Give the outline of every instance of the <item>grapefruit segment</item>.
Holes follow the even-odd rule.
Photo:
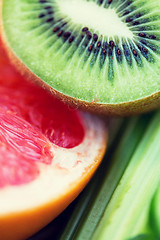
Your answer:
[[[1,74],[0,79],[0,238],[4,240],[15,240],[26,239],[46,225],[65,209],[76,197],[85,186],[92,176],[100,163],[103,157],[106,148],[107,136],[105,123],[97,117],[81,112],[69,107],[59,100],[51,96],[42,89],[28,82],[12,68],[1,46],[0,49],[0,70]]]

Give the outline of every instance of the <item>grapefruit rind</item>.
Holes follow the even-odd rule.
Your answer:
[[[51,165],[46,165],[42,163],[38,163],[40,171],[39,176],[33,181],[27,184],[16,186],[8,186],[0,190],[0,230],[2,240],[16,239],[14,240],[25,239],[33,234],[46,225],[59,214],[73,201],[86,185],[99,165],[105,152],[107,139],[107,133],[105,123],[95,116],[92,116],[86,113],[81,113],[85,130],[85,134],[84,141],[79,145],[70,149],[66,149],[53,144],[52,145],[53,159]]]

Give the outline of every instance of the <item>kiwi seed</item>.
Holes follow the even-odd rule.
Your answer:
[[[136,20],[143,17],[143,12],[139,12],[135,15],[131,15],[135,8],[133,5],[134,1],[124,1],[119,9],[122,13],[123,18],[125,15],[124,21],[132,27],[136,26],[137,27],[136,31],[138,32],[136,41],[135,41],[134,45],[130,40],[127,44],[124,40],[122,44],[122,49],[120,49],[118,43],[117,44],[111,39],[108,43],[99,41],[97,45],[95,45],[99,37],[97,33],[93,33],[93,35],[87,26],[83,27],[81,30],[85,35],[85,40],[83,40],[84,36],[82,36],[77,42],[77,46],[83,41],[82,45],[83,51],[80,51],[80,56],[87,47],[89,54],[93,51],[96,55],[100,51],[96,48],[101,48],[100,68],[102,68],[105,63],[106,55],[110,59],[111,55],[113,58],[113,48],[115,48],[115,53],[114,57],[116,57],[118,63],[122,64],[122,57],[118,57],[123,55],[129,66],[132,67],[132,58],[134,57],[138,67],[142,67],[142,60],[143,56],[148,62],[154,62],[154,58],[152,54],[152,51],[156,53],[160,53],[160,48],[154,44],[150,44],[149,39],[156,40],[156,35],[147,35],[145,32],[145,27],[143,27],[143,31],[141,31],[141,24],[150,20],[147,18],[138,21]],[[56,33],[58,30],[57,36],[62,38],[64,42],[68,39],[69,44],[76,40],[76,36],[72,36],[72,32],[67,30],[63,26],[68,25],[67,21],[65,24],[60,25],[53,28],[53,33]],[[46,21],[48,24],[54,20],[54,11],[50,9],[53,9],[52,3],[53,1],[48,1],[41,0],[38,2],[42,4],[42,10],[48,9],[51,10],[47,13],[53,17],[47,16]],[[114,80],[114,69],[109,67],[108,76],[108,80]],[[104,4],[105,7],[110,5],[115,2],[110,0],[106,1],[99,0],[98,3],[100,5]],[[46,14],[42,13],[39,16],[39,18],[43,18]],[[56,17],[53,25],[57,24]],[[146,41],[142,40],[146,37]],[[51,4],[51,5],[46,6],[46,4]],[[59,18],[58,20],[59,24],[60,22]],[[94,66],[93,62],[91,65]],[[111,62],[109,59],[109,63]],[[121,2],[123,1],[118,1]],[[123,6],[123,11],[122,9]]]

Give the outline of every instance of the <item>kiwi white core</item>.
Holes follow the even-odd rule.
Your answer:
[[[93,2],[87,2],[83,0],[76,1],[72,0],[57,0],[57,3],[60,9],[60,11],[68,17],[72,19],[74,23],[80,24],[83,26],[89,27],[90,29],[94,29],[95,32],[99,32],[101,35],[111,37],[117,36],[118,37],[123,37],[133,39],[133,34],[130,30],[126,24],[121,21],[114,9],[106,9],[100,6]]]

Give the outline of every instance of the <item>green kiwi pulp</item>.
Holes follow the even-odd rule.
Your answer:
[[[160,4],[158,0],[65,0],[2,0],[2,18],[3,34],[10,48],[11,47],[15,55],[32,73],[44,81],[46,85],[79,103],[84,102],[88,106],[94,103],[94,107],[103,106],[103,111],[116,113],[113,109],[123,108],[118,113],[124,115],[128,112],[133,113],[147,111],[160,105]],[[123,104],[127,104],[124,109]]]

